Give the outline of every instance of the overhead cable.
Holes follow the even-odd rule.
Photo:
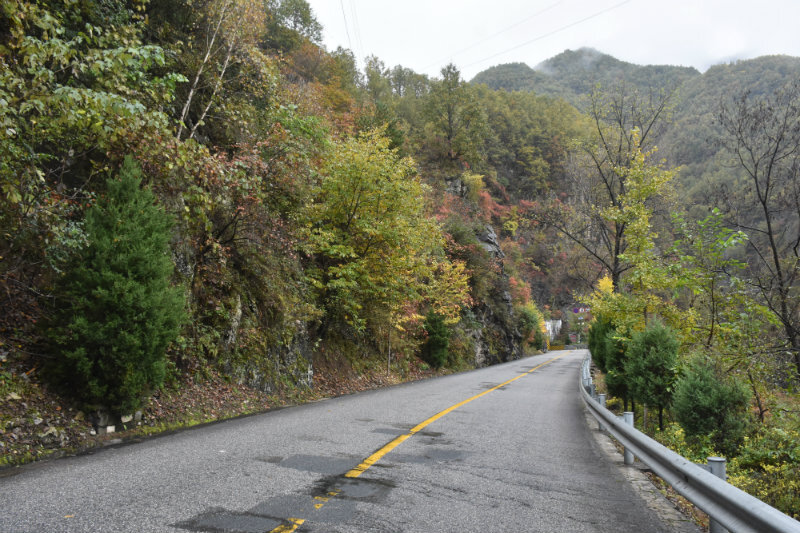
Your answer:
[[[518,22],[480,40],[451,54],[445,58],[433,62],[423,67],[423,71],[432,66],[439,64],[444,60],[458,55],[464,52],[472,49],[502,34],[528,22],[549,10],[563,3],[565,0],[560,0],[552,4],[525,18]]]
[[[514,46],[463,66],[462,68],[465,68],[479,64],[509,52],[526,46],[535,42],[543,39],[597,17],[620,7],[632,1],[633,0],[623,0],[623,1],[603,10],[599,11],[572,23],[566,25],[530,40]]]
[[[345,28],[346,33],[348,42],[349,49],[352,51],[353,49],[352,43],[348,26],[347,17],[344,6],[343,1],[344,0],[340,0],[340,4],[343,16]]]

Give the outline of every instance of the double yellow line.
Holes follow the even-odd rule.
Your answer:
[[[453,411],[469,403],[532,373],[541,368],[565,356],[570,352],[565,352],[519,375],[456,404],[434,415],[415,426],[407,433],[399,436],[372,454],[357,466],[343,475],[347,478],[357,478],[400,444],[432,423]],[[286,523],[274,529],[269,533],[291,533],[304,523],[305,519],[288,518]],[[319,509],[333,497],[337,495],[342,491],[330,491],[327,497],[314,497],[322,502],[315,504],[315,508]]]

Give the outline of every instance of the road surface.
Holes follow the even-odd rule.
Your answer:
[[[136,444],[105,449],[94,454],[46,462],[0,478],[0,531],[5,532],[292,532],[604,532],[665,532],[671,530],[662,524],[596,443],[578,394],[578,373],[583,351],[551,353],[475,371],[328,400],[190,430]]]

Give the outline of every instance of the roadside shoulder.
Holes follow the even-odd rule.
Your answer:
[[[676,533],[701,533],[705,531],[692,520],[677,509],[670,500],[666,498],[650,480],[643,470],[646,466],[637,461],[632,467],[624,465],[623,458],[611,438],[605,432],[597,430],[597,422],[583,405],[585,420],[597,446],[606,456],[609,462],[615,466],[624,478],[628,480],[633,488],[646,504],[661,520],[670,530]]]

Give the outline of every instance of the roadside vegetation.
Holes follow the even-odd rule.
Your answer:
[[[618,408],[637,411],[643,429],[688,458],[700,461],[711,455],[727,457],[731,482],[790,515],[800,516],[799,457],[795,454],[800,421],[796,391],[799,374],[795,341],[796,311],[798,302],[796,243],[799,211],[796,194],[796,151],[800,144],[800,115],[794,107],[800,95],[792,84],[761,97],[746,95],[721,108],[719,120],[728,125],[728,136],[721,141],[739,162],[749,183],[744,198],[753,201],[750,222],[743,222],[746,202],[708,210],[703,219],[690,221],[673,202],[671,219],[657,225],[657,205],[670,202],[672,171],[642,152],[636,134],[630,157],[613,174],[625,184],[624,192],[602,210],[603,216],[619,230],[626,245],[617,259],[624,266],[619,276],[602,278],[594,291],[585,297],[596,318],[589,331],[589,344],[597,368],[604,373],[604,385]]]
[[[733,482],[797,517],[800,345],[798,157],[800,136],[800,59],[770,58],[714,67],[703,75],[693,69],[636,67],[592,51],[568,51],[548,61],[547,74],[519,64],[493,67],[469,84],[452,63],[433,78],[368,56],[362,69],[349,49],[326,50],[321,44],[321,27],[305,0],[88,0],[0,0],[0,353],[0,452],[7,465],[117,437],[92,435],[113,424],[139,435],[261,410],[321,396],[502,362],[548,348],[545,320],[562,320],[562,343],[585,338],[592,316],[589,343],[608,390],[622,407],[640,410],[647,429],[686,455],[727,454]]]

